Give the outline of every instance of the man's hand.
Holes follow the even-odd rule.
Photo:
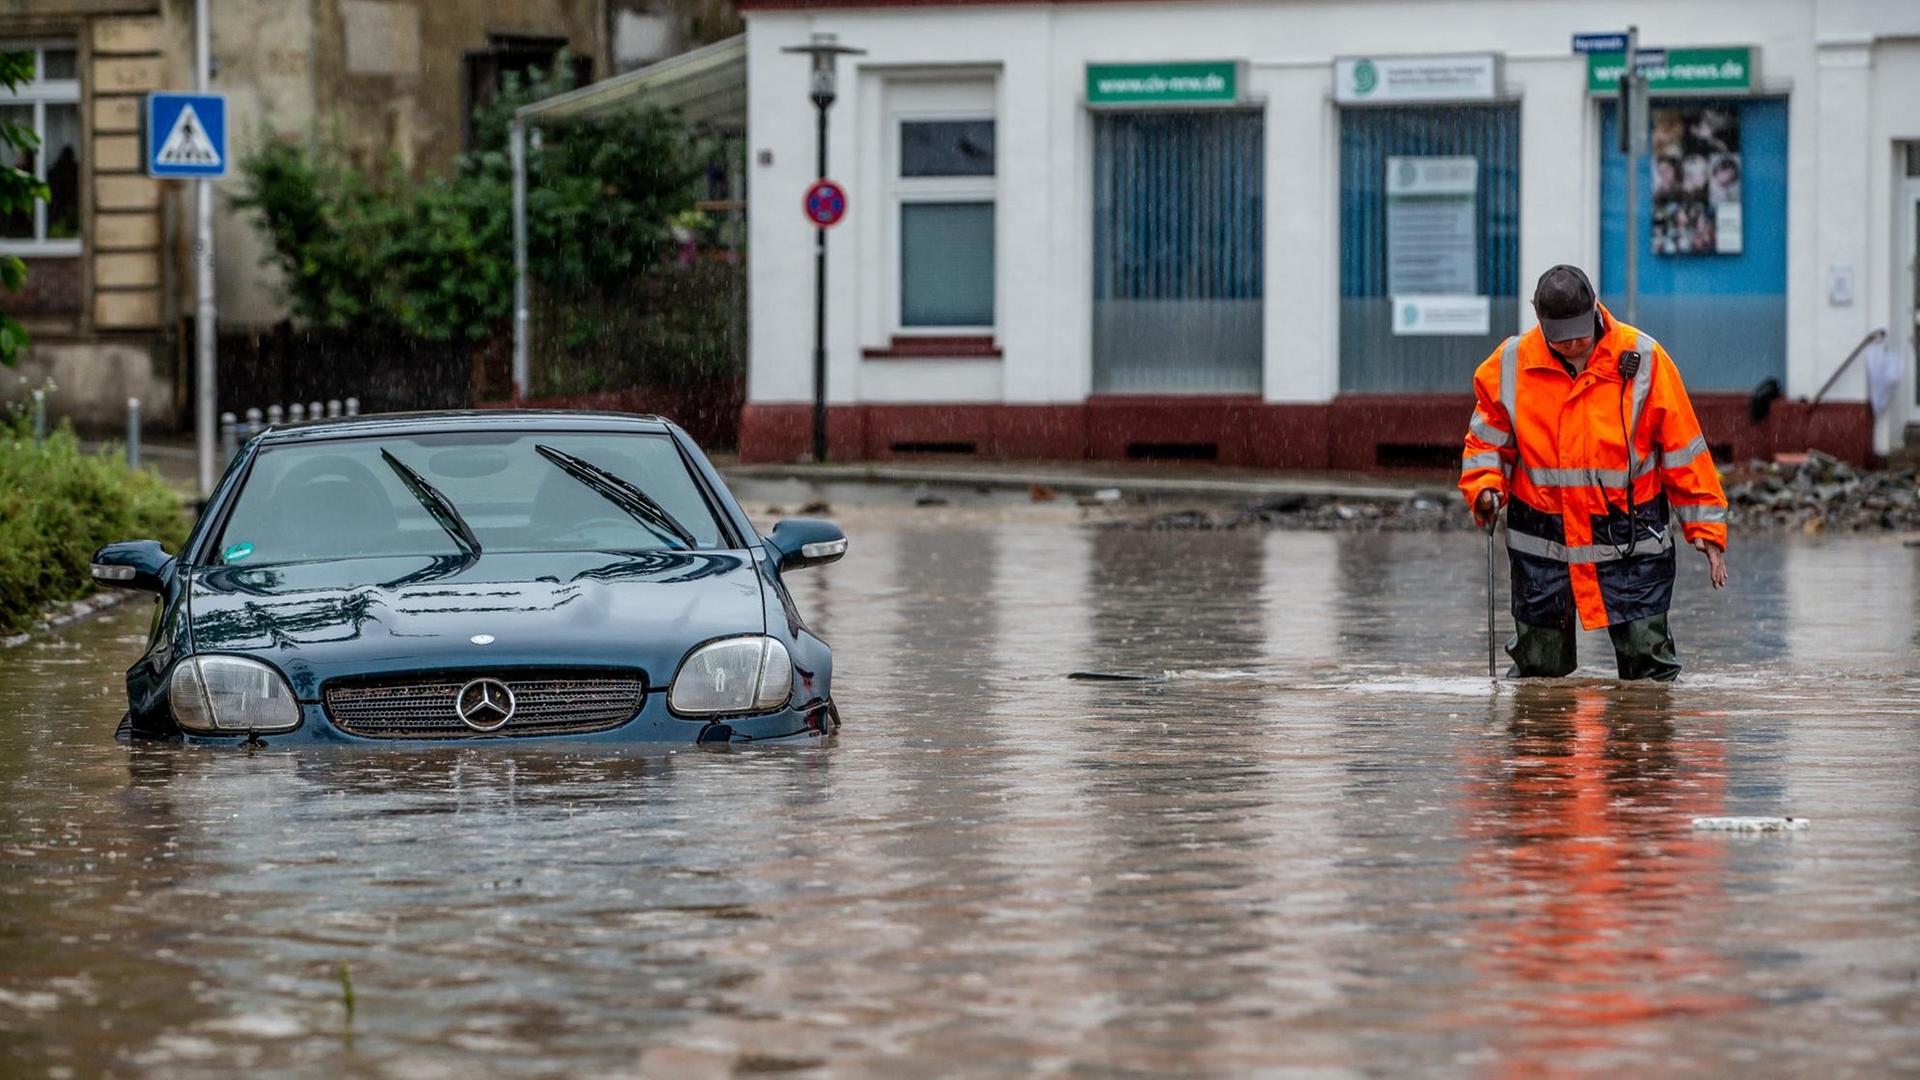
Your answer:
[[[1489,527],[1497,514],[1501,501],[1501,495],[1492,489],[1486,489],[1479,494],[1472,506],[1472,513],[1476,524],[1483,528]]]
[[[1724,588],[1728,581],[1728,574],[1721,547],[1703,539],[1693,541],[1693,546],[1707,557],[1712,587],[1716,589]]]

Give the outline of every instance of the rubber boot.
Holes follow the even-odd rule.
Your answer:
[[[1682,669],[1669,627],[1667,613],[1662,613],[1625,623],[1608,626],[1609,634],[1615,651],[1619,678],[1626,680],[1650,679],[1665,682],[1675,679]]]
[[[1516,632],[1506,644],[1506,650],[1515,663],[1507,672],[1507,678],[1550,677],[1565,677],[1577,667],[1576,634],[1573,609],[1569,608],[1558,626],[1538,626],[1516,620]]]

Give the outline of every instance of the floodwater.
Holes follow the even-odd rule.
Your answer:
[[[147,626],[140,603],[0,655],[0,1072],[9,1076],[194,1075],[265,1069],[291,1075],[1243,1076],[1665,1074],[1869,1076],[1920,1073],[1920,557],[1896,539],[1737,538],[1733,590],[1708,593],[1703,560],[1687,551],[1675,621],[1687,674],[1672,688],[1613,683],[1604,634],[1585,639],[1579,679],[1493,686],[1485,676],[1483,542],[1473,534],[1153,533],[1076,525],[1074,509],[974,505],[841,507],[854,549],[843,563],[793,577],[799,605],[836,648],[844,730],[832,746],[646,758],[502,747],[412,753],[207,752],[114,744],[121,676]],[[1693,817],[1782,814],[1812,819],[1806,831],[1765,836],[1696,832]],[[1080,669],[1165,674],[1146,684],[1069,681]]]

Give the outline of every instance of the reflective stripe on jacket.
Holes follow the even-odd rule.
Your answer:
[[[1726,547],[1727,503],[1706,442],[1674,362],[1652,337],[1614,319],[1604,306],[1599,310],[1606,328],[1579,376],[1570,376],[1537,327],[1508,340],[1477,368],[1474,380],[1476,403],[1465,440],[1460,487],[1470,504],[1486,489],[1499,493],[1508,504],[1507,543],[1513,570],[1514,617],[1535,625],[1550,625],[1573,603],[1585,628],[1594,629],[1667,611],[1671,595],[1675,542],[1669,520],[1678,518],[1686,541],[1704,540]],[[1641,353],[1641,364],[1630,383],[1621,378],[1620,359],[1629,350]],[[1627,487],[1631,482],[1635,505],[1634,522],[1627,521]]]

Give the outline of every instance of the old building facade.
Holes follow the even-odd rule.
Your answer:
[[[0,93],[0,110],[35,127],[45,143],[40,155],[12,162],[46,177],[54,198],[28,218],[0,222],[0,249],[24,256],[31,271],[26,293],[0,296],[34,335],[30,353],[0,391],[6,397],[51,379],[54,412],[98,428],[115,423],[129,396],[142,399],[148,416],[164,421],[183,414],[188,398],[185,324],[192,319],[193,196],[187,183],[147,177],[141,139],[143,100],[150,91],[193,89],[193,2],[187,0],[0,0],[0,49],[32,51],[36,78],[13,94]],[[215,90],[227,95],[234,162],[265,138],[323,136],[366,165],[392,161],[416,175],[445,170],[468,144],[470,112],[512,73],[552,64],[564,50],[582,81],[637,67],[680,51],[695,37],[731,30],[731,6],[681,0],[209,0]],[[247,216],[231,206],[240,178],[232,172],[216,185],[216,292],[222,329],[267,326],[285,317],[262,241]]]

